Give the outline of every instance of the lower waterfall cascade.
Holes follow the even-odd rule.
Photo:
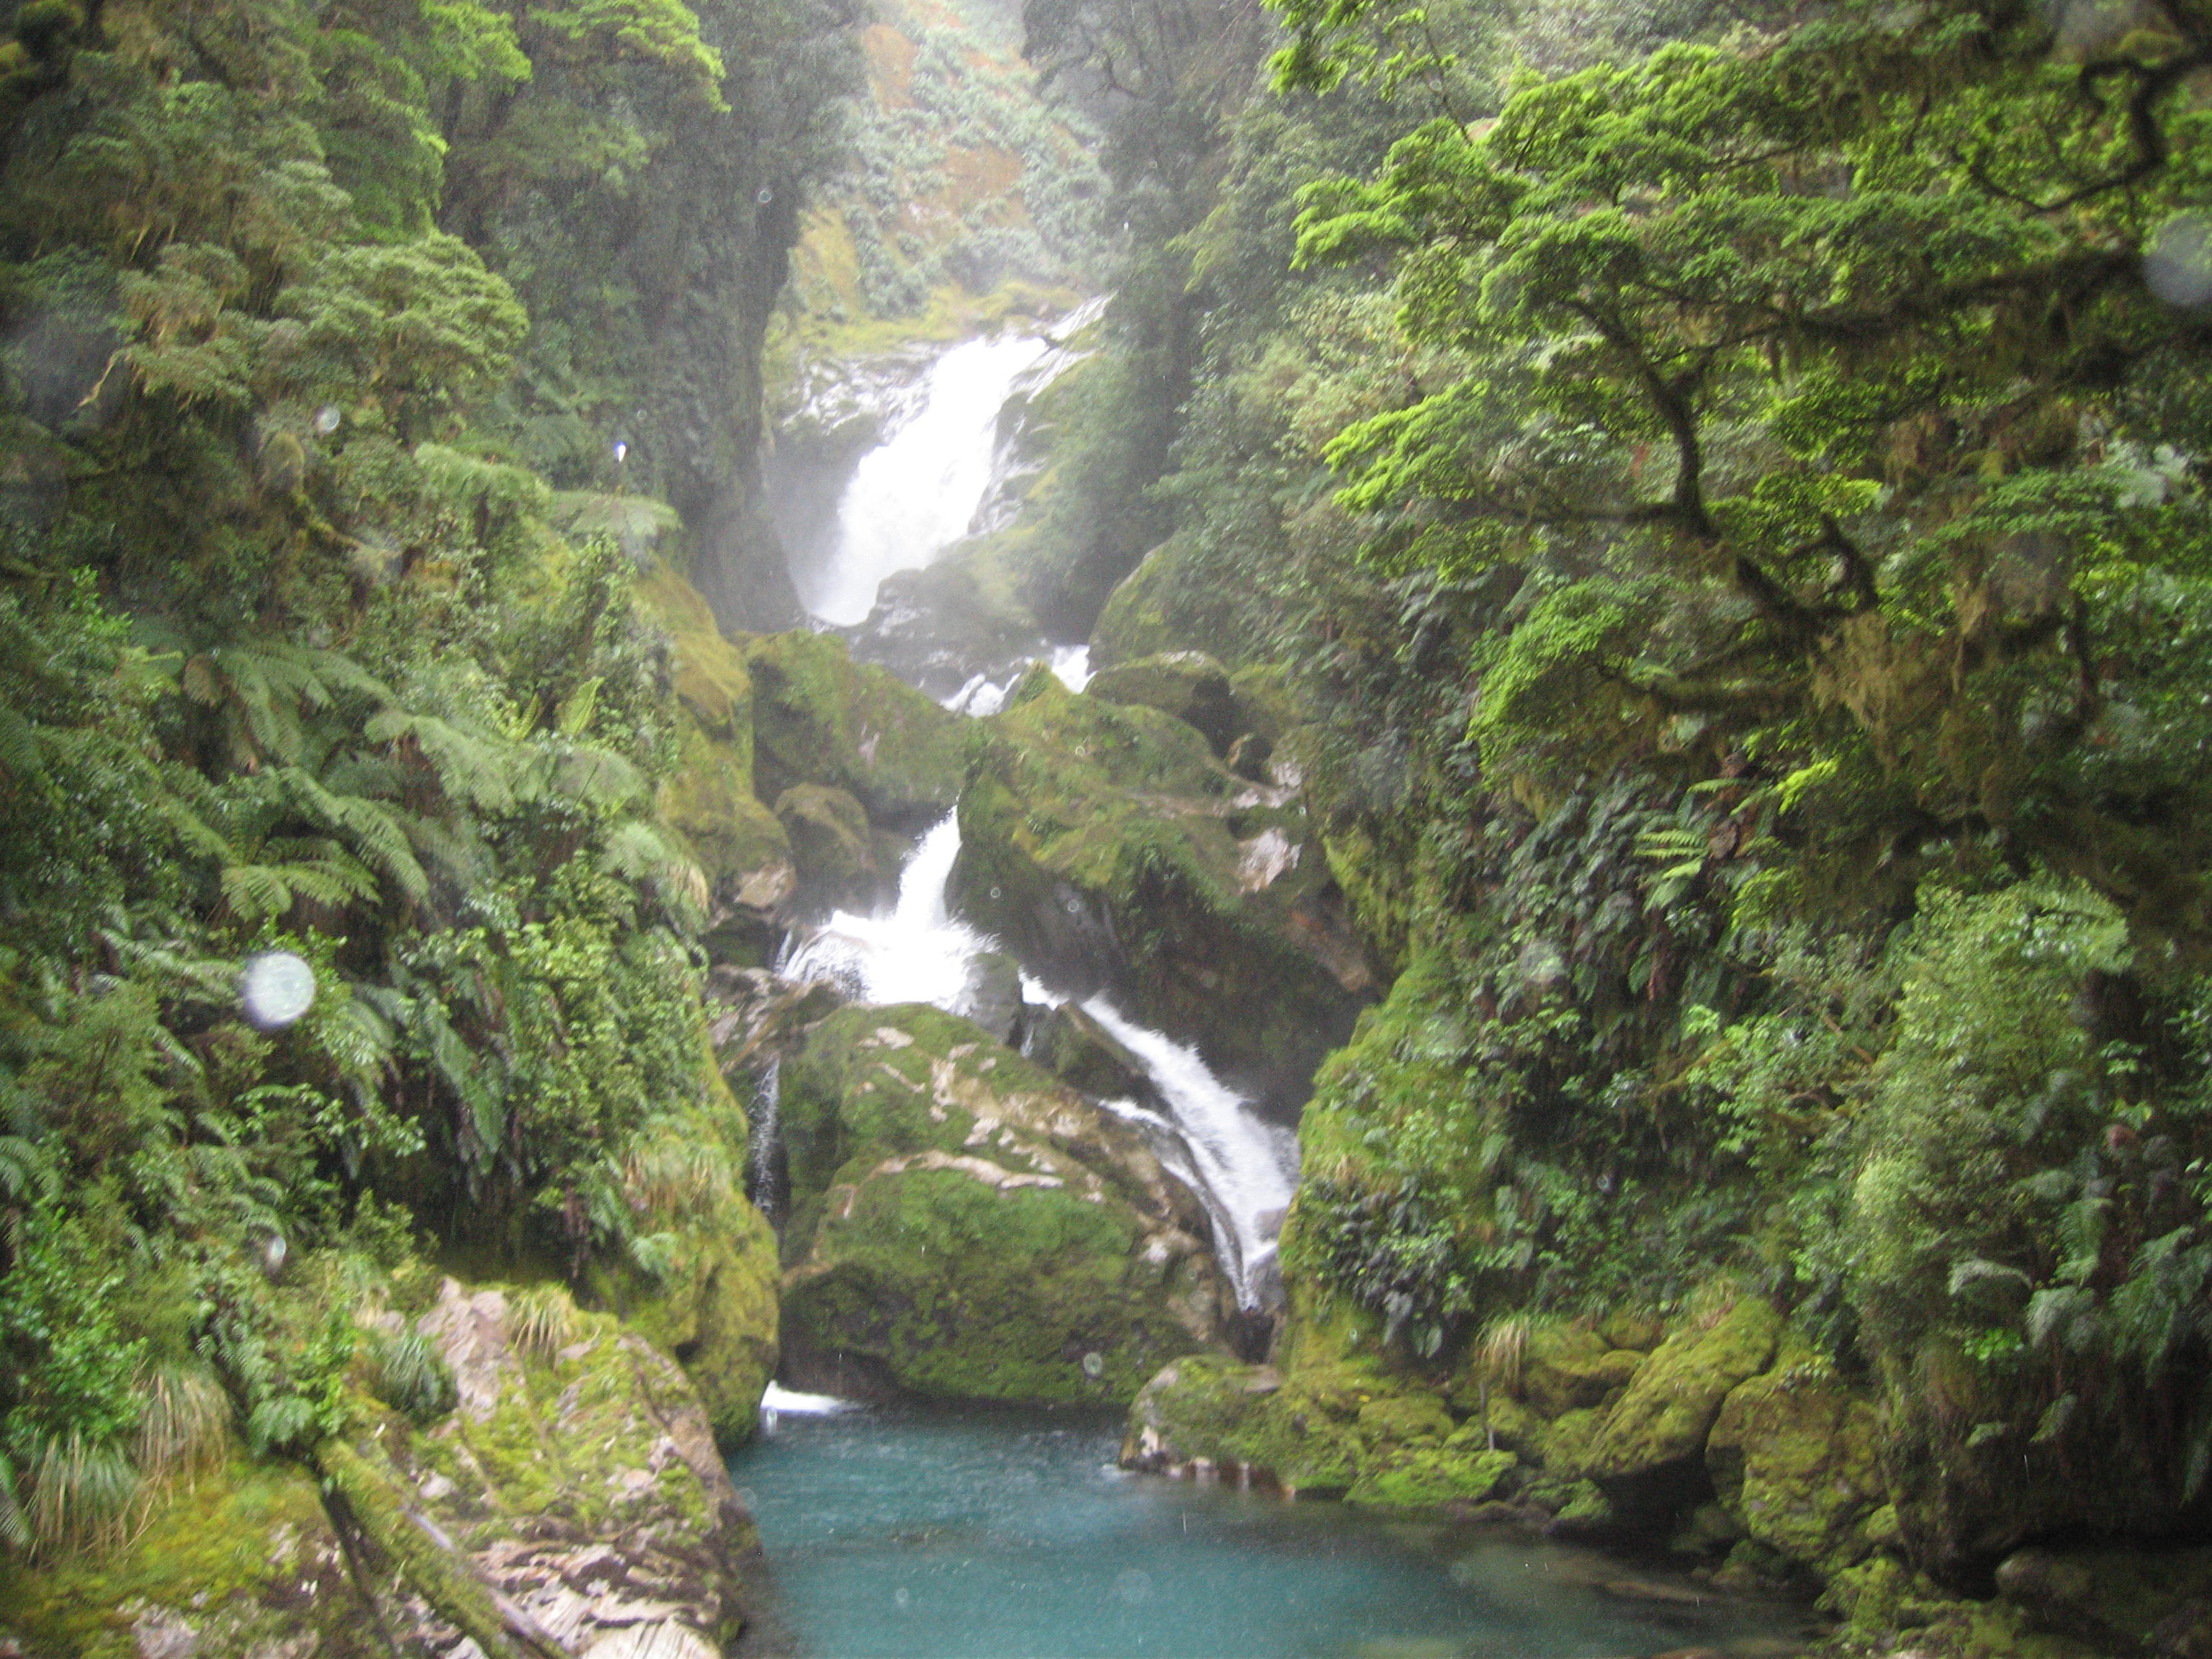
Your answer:
[[[1279,1285],[1274,1264],[1275,1243],[1297,1180],[1297,1146],[1291,1133],[1260,1118],[1248,1102],[1214,1076],[1196,1050],[1128,1019],[1103,994],[1079,1003],[1139,1060],[1163,1112],[1135,1101],[1109,1101],[1109,1108],[1146,1130],[1164,1163],[1200,1197],[1212,1224],[1217,1257],[1243,1309],[1268,1304]],[[959,1012],[975,957],[995,947],[992,940],[951,915],[945,890],[961,845],[956,814],[927,830],[902,873],[896,901],[888,912],[871,916],[838,910],[816,933],[788,947],[778,969],[789,979],[830,979],[868,1003],[921,1002]],[[1025,972],[1024,997],[1049,1006],[1070,1000]]]

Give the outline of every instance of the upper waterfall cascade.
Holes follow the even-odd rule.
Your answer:
[[[1000,416],[1020,382],[1058,349],[1049,337],[1012,334],[967,341],[940,356],[929,368],[924,394],[910,419],[862,457],[838,504],[836,538],[827,560],[815,570],[793,572],[805,607],[820,620],[842,628],[866,620],[883,580],[896,572],[926,567],[947,547],[971,532],[1000,469]]]

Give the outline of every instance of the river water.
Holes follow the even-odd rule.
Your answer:
[[[1656,1584],[1603,1558],[1558,1544],[1379,1520],[1333,1503],[1297,1502],[1115,1470],[1120,1422],[1091,1413],[868,1408],[830,1415],[780,1413],[772,1431],[732,1461],[732,1475],[752,1504],[773,1570],[768,1638],[756,1645],[823,1659],[1620,1659],[1702,1650],[1707,1659],[1767,1659],[1799,1651],[1790,1609],[1711,1601],[1702,1606],[1650,1601]]]

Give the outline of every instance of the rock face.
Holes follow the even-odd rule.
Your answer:
[[[782,1075],[782,1117],[791,1188],[784,1310],[792,1374],[851,1388],[870,1382],[933,1397],[1040,1401],[1127,1401],[1165,1360],[1216,1345],[1234,1303],[1212,1259],[1206,1220],[1194,1198],[1166,1172],[1132,1127],[1004,1048],[971,1023],[920,1005],[842,1009],[822,1022]]]
[[[797,900],[817,911],[843,908],[866,913],[882,897],[887,884],[877,863],[868,817],[859,802],[843,790],[803,783],[784,790],[775,803],[775,814],[789,839],[799,878]]]
[[[658,567],[639,582],[640,605],[670,636],[678,718],[679,765],[663,787],[660,805],[668,821],[685,836],[708,886],[708,948],[720,960],[763,961],[798,878],[786,831],[754,792],[754,688],[739,647],[720,635],[705,600],[673,572]]]
[[[1762,1299],[1741,1297],[1715,1318],[1682,1320],[1670,1334],[1646,1317],[1537,1324],[1506,1358],[1479,1351],[1449,1380],[1392,1351],[1374,1319],[1292,1279],[1293,1323],[1273,1366],[1241,1365],[1208,1355],[1182,1358],[1158,1372],[1133,1404],[1121,1461],[1135,1469],[1219,1474],[1389,1510],[1443,1510],[1464,1518],[1520,1522],[1568,1534],[1675,1534],[1674,1547],[1729,1584],[1771,1580],[1797,1569],[1846,1579],[1896,1534],[1871,1403],[1783,1329],[1778,1315]]]
[[[843,642],[834,636],[794,632],[746,638],[743,648],[753,684],[754,765],[757,793],[771,800],[795,784],[813,784],[843,791],[859,802],[872,824],[894,830],[917,830],[951,811],[961,790],[965,737],[962,720],[880,668],[854,664]]]
[[[447,1282],[415,1327],[434,1342],[459,1385],[456,1409],[423,1426],[350,1395],[354,1427],[317,1450],[315,1472],[289,1462],[236,1463],[171,1495],[122,1555],[73,1560],[38,1572],[11,1566],[0,1587],[0,1619],[32,1654],[123,1659],[347,1659],[397,1653],[412,1659],[541,1659],[561,1653],[592,1659],[717,1659],[738,1629],[757,1538],[723,1469],[701,1400],[678,1365],[613,1320],[538,1295],[526,1318],[507,1292]]]
[[[1250,783],[1224,767],[1195,727],[1152,708],[1072,693],[1041,669],[1024,678],[975,746],[960,806],[963,847],[951,885],[957,904],[1058,985],[1082,994],[1109,987],[1133,1017],[1200,1047],[1217,1071],[1285,1114],[1303,1103],[1318,1060],[1347,1034],[1373,980],[1302,808],[1287,790]]]

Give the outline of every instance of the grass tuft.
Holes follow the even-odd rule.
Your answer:
[[[578,1339],[582,1330],[581,1315],[566,1285],[549,1280],[512,1293],[508,1299],[508,1334],[514,1349],[526,1359],[550,1364],[562,1349]]]

